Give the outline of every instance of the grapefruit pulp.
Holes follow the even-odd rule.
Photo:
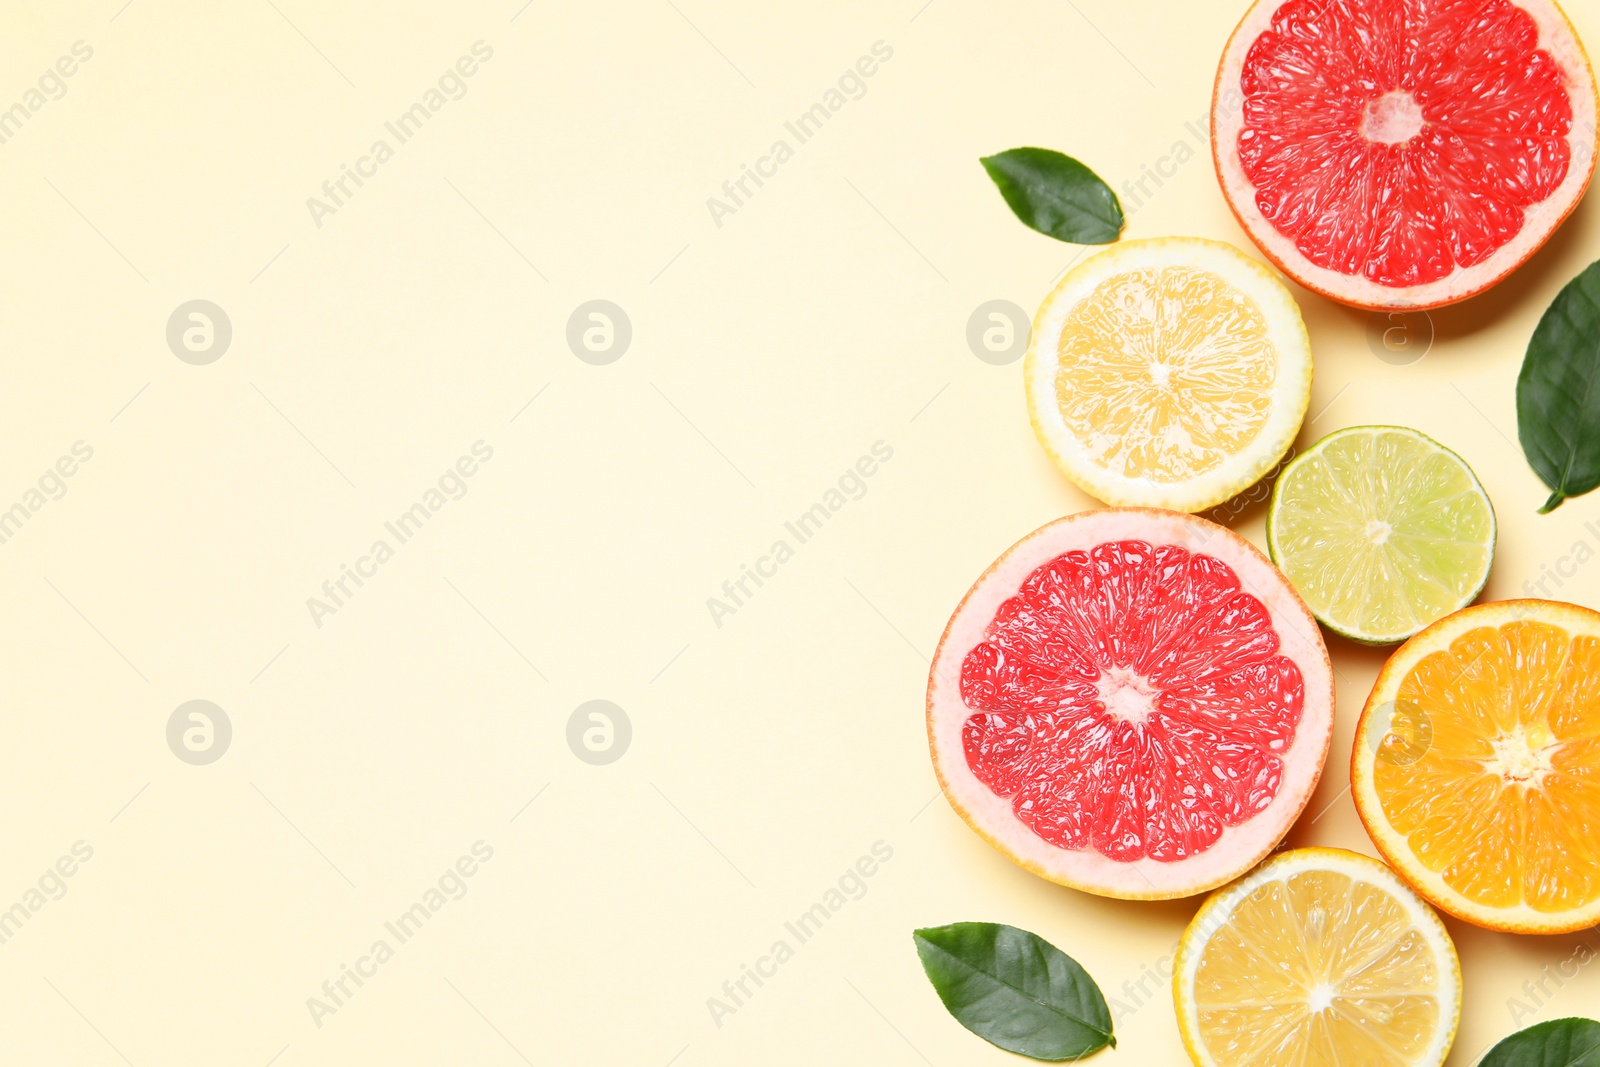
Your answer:
[[[927,725],[935,771],[952,806],[980,836],[1020,865],[1055,882],[1107,896],[1143,899],[1181,897],[1211,889],[1244,873],[1276,845],[1308,801],[1321,773],[1332,729],[1332,672],[1318,626],[1297,594],[1260,551],[1227,529],[1191,515],[1150,509],[1111,509],[1079,514],[1046,525],[1011,548],[982,575],[955,611],[932,662],[927,699]]]
[[[1551,0],[1257,0],[1233,34],[1219,66],[1213,101],[1213,153],[1221,186],[1236,217],[1265,254],[1305,287],[1348,304],[1373,309],[1422,309],[1465,299],[1495,284],[1537,250],[1580,200],[1595,167],[1597,99],[1593,71],[1570,22]]]

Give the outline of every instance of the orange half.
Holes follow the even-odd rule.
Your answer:
[[[1399,649],[1382,670],[1360,718],[1352,758],[1352,793],[1361,818],[1378,849],[1417,891],[1445,912],[1486,928],[1528,933],[1566,933],[1600,923],[1600,613],[1576,605],[1540,600],[1513,600],[1465,608],[1422,631]]]

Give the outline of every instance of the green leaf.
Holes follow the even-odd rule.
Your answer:
[[[980,160],[1015,215],[1029,227],[1065,242],[1084,244],[1104,244],[1118,240],[1125,218],[1115,193],[1089,168],[1072,157],[1047,149],[1025,147],[1012,149]]]
[[[1511,1035],[1496,1045],[1480,1063],[1478,1067],[1600,1067],[1600,1022],[1582,1018],[1565,1018],[1538,1024]]]
[[[1530,341],[1517,384],[1518,433],[1523,449],[1532,468],[1553,492],[1539,511],[1548,513],[1568,498],[1585,494],[1600,485],[1600,262],[1596,262],[1567,284],[1544,313]]]
[[[1111,1016],[1098,986],[1076,961],[1033,933],[1002,924],[969,922],[916,930],[913,938],[925,971],[948,1011],[967,1029],[1003,1049],[1039,1060],[1056,1061],[1078,1059],[1115,1042]]]

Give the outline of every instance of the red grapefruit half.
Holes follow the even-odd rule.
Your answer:
[[[1303,286],[1346,304],[1372,309],[1426,309],[1465,299],[1493,286],[1533,254],[1577,205],[1595,169],[1597,96],[1593,69],[1570,23],[1553,0],[1257,0],[1236,29],[1222,57],[1214,92],[1211,141],[1219,180],[1233,213],[1265,255]]]
[[[1238,877],[1275,847],[1307,803],[1322,771],[1331,735],[1334,697],[1330,665],[1320,631],[1300,597],[1260,551],[1224,527],[1185,513],[1131,508],[1088,512],[1049,523],[1012,547],[981,576],[955,611],[932,662],[927,697],[927,726],[935,771],[951,805],[980,836],[1023,867],[1052,881],[1103,896],[1158,900],[1200,893]]]

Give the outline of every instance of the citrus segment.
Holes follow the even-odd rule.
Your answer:
[[[1214,107],[1214,149],[1220,179],[1235,214],[1270,258],[1303,284],[1338,299],[1368,307],[1429,307],[1464,298],[1489,286],[1531,254],[1576,204],[1594,168],[1596,96],[1592,71],[1570,25],[1552,0],[1258,0],[1231,39],[1219,70]]]
[[[993,844],[1048,877],[1110,896],[1173,896],[1202,891],[1238,874],[1276,842],[1310,794],[1331,727],[1331,672],[1314,625],[1293,592],[1255,549],[1218,525],[1177,513],[1116,510],[1082,514],[1047,526],[1013,548],[979,581],[953,617],[929,675],[929,728],[935,766],[954,807]]]
[[[1171,483],[1213,470],[1257,435],[1270,409],[1277,361],[1265,319],[1259,308],[1214,272],[1183,267],[1128,271],[1104,281],[1071,311],[1057,345],[1063,357],[1055,378],[1056,402],[1069,429],[1089,443],[1095,460],[1130,477]]]
[[[1192,511],[1218,504],[1260,478],[1281,457],[1305,413],[1311,372],[1309,342],[1293,299],[1265,269],[1226,245],[1194,238],[1125,242],[1095,256],[1069,273],[1041,307],[1030,345],[1026,375],[1030,411],[1038,437],[1069,479],[1109,503],[1157,505]]]
[[[1419,432],[1401,427],[1353,427],[1327,436],[1286,466],[1275,484],[1267,519],[1269,551],[1322,623],[1341,635],[1367,643],[1396,643],[1472,601],[1484,587],[1492,561],[1497,528],[1491,503],[1470,468],[1460,457]]]
[[[1600,612],[1546,601],[1509,601],[1468,608],[1424,631],[1398,651],[1381,674],[1359,723],[1352,767],[1353,794],[1372,839],[1402,874],[1439,907],[1482,926],[1533,932],[1562,932],[1584,928],[1600,920],[1600,659]]]
[[[1181,940],[1174,968],[1174,996],[1185,1047],[1198,1067],[1362,1064],[1383,1067],[1420,1067],[1441,1064],[1453,1039],[1460,1008],[1459,966],[1453,946],[1437,917],[1383,864],[1344,850],[1313,848],[1285,852],[1207,900]]]

